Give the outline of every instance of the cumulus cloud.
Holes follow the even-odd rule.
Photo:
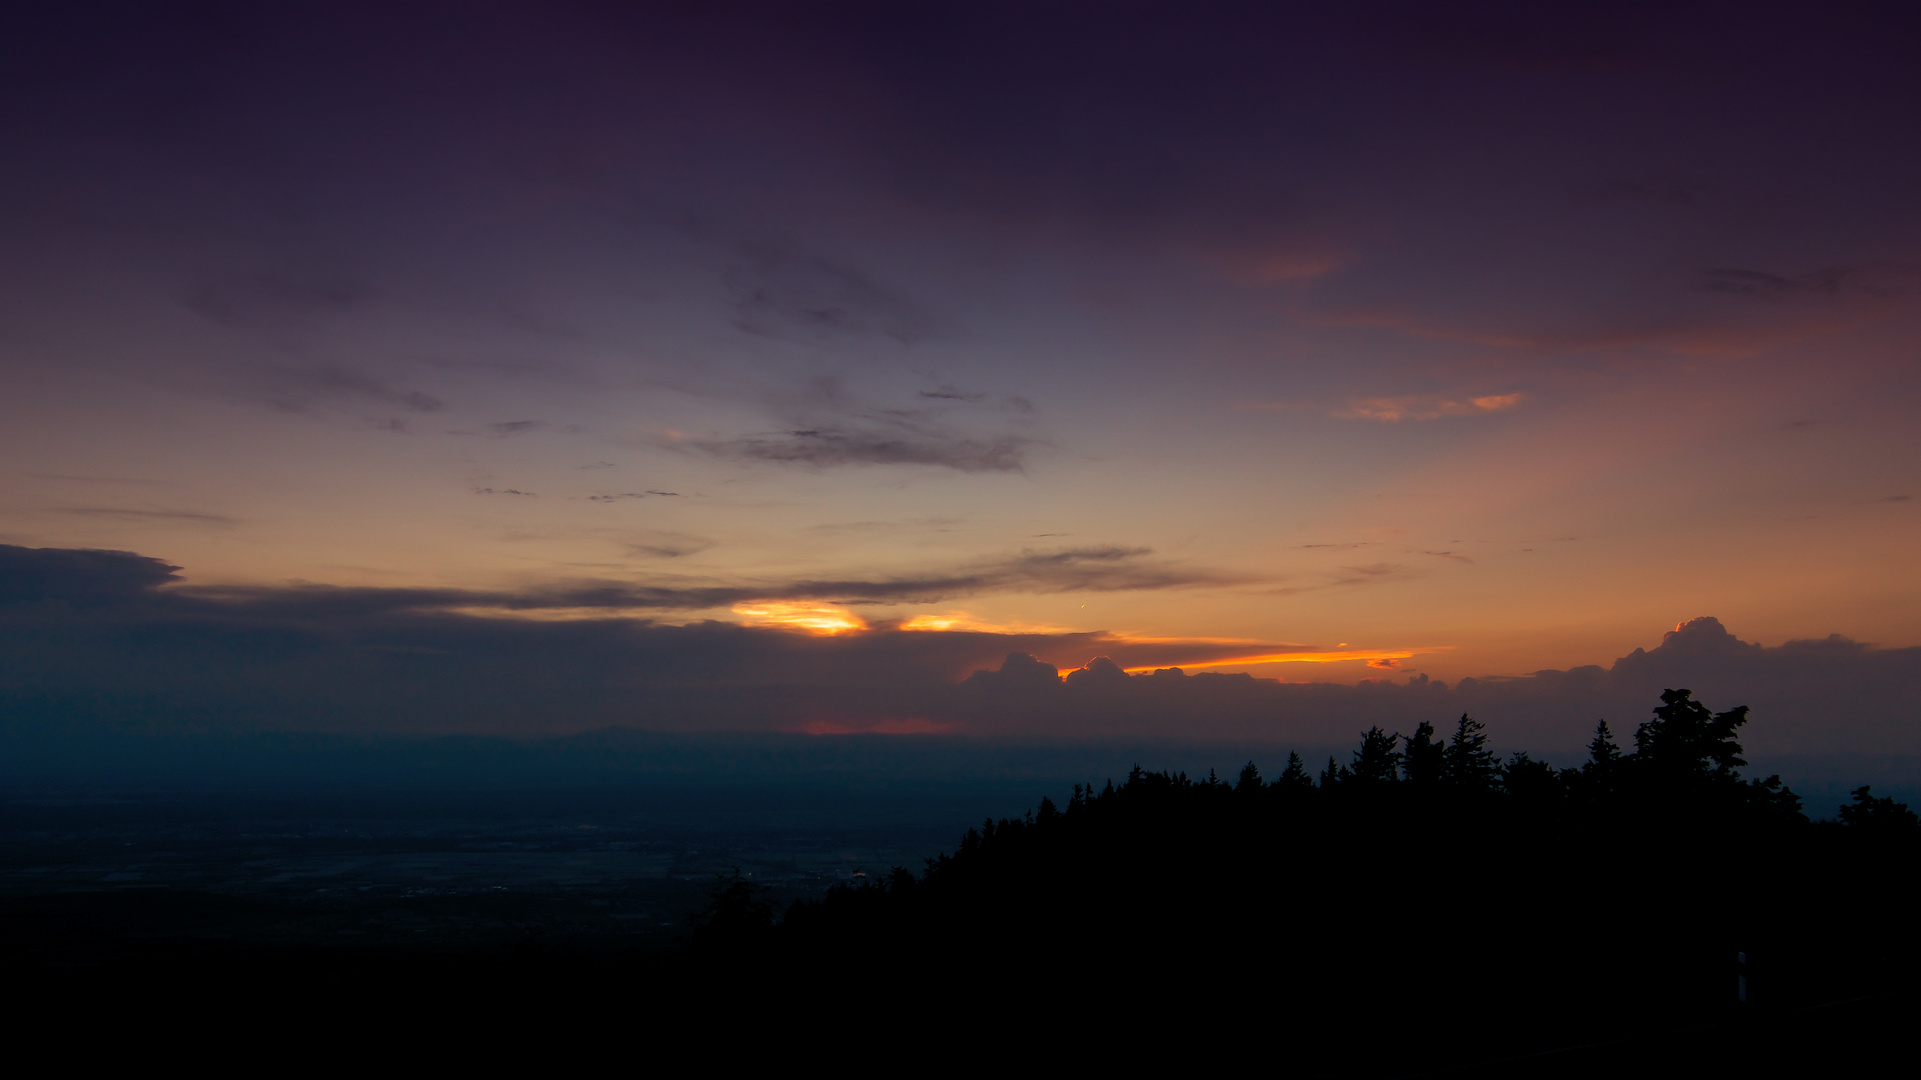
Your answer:
[[[1860,766],[1864,755],[1921,755],[1921,648],[1881,649],[1838,636],[1767,647],[1739,640],[1713,618],[1697,618],[1675,628],[1653,649],[1638,649],[1608,665],[1461,680],[1453,686],[1421,675],[1349,685],[1275,682],[1241,674],[1185,673],[1173,668],[1130,674],[1103,656],[1061,678],[1043,678],[1033,656],[1009,656],[997,669],[978,670],[962,684],[963,695],[974,695],[973,715],[1003,728],[1137,735],[1160,728],[1187,733],[1324,746],[1341,746],[1370,725],[1407,732],[1423,718],[1441,727],[1464,712],[1490,723],[1503,743],[1574,762],[1597,720],[1608,719],[1618,737],[1627,740],[1667,688],[1686,687],[1718,710],[1745,703],[1755,710],[1743,738],[1757,760],[1798,761],[1804,769],[1841,758]],[[1903,758],[1913,770],[1909,783],[1921,779],[1921,758]]]

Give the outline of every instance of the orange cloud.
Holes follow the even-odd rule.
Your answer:
[[[851,612],[837,606],[803,602],[765,601],[736,604],[732,610],[745,624],[803,630],[811,634],[828,635],[867,630],[866,623]]]
[[[1410,396],[1360,399],[1352,402],[1347,410],[1333,414],[1338,418],[1371,420],[1390,423],[1405,420],[1425,420],[1456,416],[1466,416],[1510,410],[1517,407],[1525,397],[1524,393],[1517,392],[1508,394],[1480,396],[1461,401],[1428,396]]]
[[[1124,668],[1128,674],[1144,673],[1167,667],[1194,668],[1205,668],[1283,663],[1331,663],[1353,661],[1366,661],[1373,667],[1392,666],[1390,662],[1410,658],[1416,654],[1411,651],[1304,651],[1275,653],[1207,660],[1189,663],[1152,665]]]
[[[1059,634],[1076,632],[1068,628],[1037,624],[997,624],[978,619],[965,611],[918,615],[899,624],[898,630],[928,632],[951,631],[965,631],[1006,634]]]

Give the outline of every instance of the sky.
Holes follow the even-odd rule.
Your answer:
[[[1921,425],[1920,19],[1907,6],[978,4],[12,5],[0,38],[0,592],[12,641],[79,635],[27,678],[46,702],[110,666],[129,700],[210,700],[158,656],[212,650],[314,727],[506,731],[594,726],[911,731],[1089,730],[1127,708],[1013,706],[988,684],[1031,670],[1248,675],[1257,698],[1140,707],[1139,730],[1315,711],[1312,694],[1457,695],[1658,655],[1685,623],[1722,652],[1670,673],[1751,697],[1796,662],[1878,680],[1861,709],[1921,709]],[[1907,722],[1853,727],[1821,746],[1921,750]],[[372,675],[367,656],[449,656],[500,668]],[[416,687],[349,709],[302,678]],[[1528,714],[1593,716],[1588,699]]]

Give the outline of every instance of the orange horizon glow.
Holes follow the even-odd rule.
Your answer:
[[[748,625],[794,629],[817,635],[828,636],[844,633],[864,631],[868,628],[866,622],[846,609],[837,606],[799,602],[766,601],[736,604],[731,610]]]
[[[1127,674],[1140,674],[1168,668],[1207,668],[1282,663],[1331,663],[1353,661],[1396,661],[1413,657],[1415,652],[1402,650],[1398,651],[1338,651],[1278,653],[1176,664],[1161,664],[1123,668]]]
[[[978,619],[966,612],[950,612],[941,614],[924,614],[915,616],[899,624],[896,629],[904,631],[924,632],[963,631],[1002,634],[1068,634],[1085,632],[1065,627],[1042,624],[999,624]]]

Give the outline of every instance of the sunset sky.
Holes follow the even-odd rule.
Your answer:
[[[0,26],[0,545],[127,551],[180,568],[165,588],[217,605],[316,590],[483,621],[646,619],[662,629],[712,620],[840,636],[965,635],[945,679],[1010,651],[1072,670],[1105,653],[1126,669],[1173,665],[1297,682],[1508,675],[1612,662],[1700,615],[1763,647],[1836,634],[1889,649],[1921,646],[1921,81],[1915,8],[1784,5],[874,5],[15,5]]]

